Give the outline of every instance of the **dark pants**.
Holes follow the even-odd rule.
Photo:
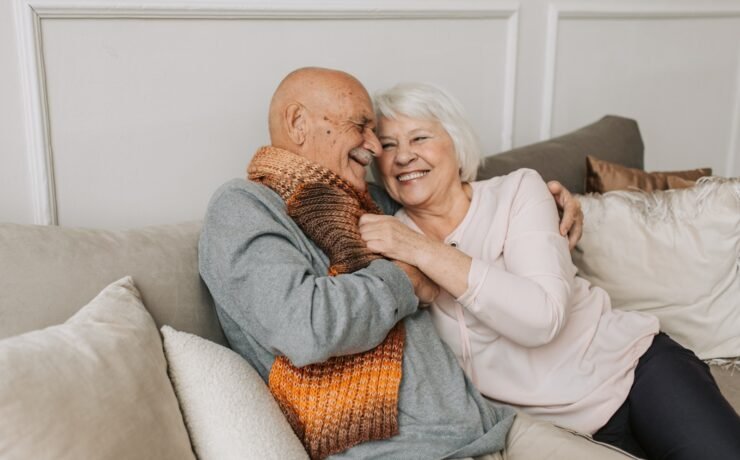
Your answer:
[[[648,350],[640,359],[636,368],[634,382],[627,399],[607,423],[594,435],[594,439],[614,445],[639,457],[655,460],[670,459],[689,459],[740,460],[740,417],[722,395],[706,364],[697,358],[695,354],[679,345],[664,333],[659,333]]]

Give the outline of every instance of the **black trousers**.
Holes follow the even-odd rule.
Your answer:
[[[692,352],[681,346],[663,332],[655,337],[651,346],[640,359],[636,368],[634,382],[627,399],[607,423],[594,435],[594,439],[611,444],[640,457],[652,460],[674,459],[740,460],[740,417],[722,395],[707,365]]]

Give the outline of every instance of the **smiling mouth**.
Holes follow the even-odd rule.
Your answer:
[[[404,182],[416,179],[423,177],[429,173],[429,172],[430,171],[427,170],[423,171],[416,171],[402,174],[397,176],[397,180],[400,182]]]
[[[373,154],[369,150],[362,148],[358,147],[351,150],[349,153],[350,158],[361,164],[362,166],[366,166],[370,164],[373,160]]]

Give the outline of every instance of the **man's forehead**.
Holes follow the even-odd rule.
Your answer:
[[[372,104],[366,93],[348,92],[336,93],[334,100],[327,100],[324,105],[328,111],[338,116],[348,117],[353,119],[353,121],[363,121],[365,122],[374,121],[375,118]]]

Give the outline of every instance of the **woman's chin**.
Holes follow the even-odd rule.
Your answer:
[[[425,202],[427,197],[412,193],[403,193],[393,198],[405,208],[413,208],[421,205]]]

